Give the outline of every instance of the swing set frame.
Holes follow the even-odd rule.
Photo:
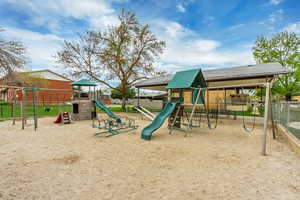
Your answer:
[[[7,118],[2,118],[0,119],[7,120],[12,120],[12,125],[16,125],[16,120],[20,119],[21,121],[22,126],[22,130],[24,130],[28,120],[33,118],[33,124],[35,132],[38,128],[38,117],[39,117],[37,105],[42,105],[45,107],[46,104],[57,104],[58,107],[59,105],[59,112],[60,114],[62,110],[61,108],[62,104],[70,101],[65,101],[65,92],[70,92],[70,95],[72,90],[70,89],[61,89],[39,88],[35,88],[23,87],[3,85],[0,85],[0,88],[4,88],[11,89],[12,91],[12,99],[11,106],[12,104],[11,111],[11,117]],[[42,101],[39,100],[40,91],[49,91],[56,92],[56,100],[54,101],[48,101],[50,102],[45,101],[44,96],[46,94],[43,94],[42,99]],[[20,108],[20,114],[21,115],[17,116],[16,107],[19,106]],[[27,112],[28,108],[28,106],[32,106],[32,113]],[[59,97],[58,93],[62,93],[64,94],[63,98],[59,98]],[[50,95],[50,99],[52,100]],[[59,99],[63,99],[62,101]],[[44,108],[44,112],[46,112],[45,110]]]
[[[278,63],[265,63],[263,64],[250,65],[235,67],[209,70],[203,71],[203,75],[207,84],[206,89],[207,91],[223,89],[226,93],[226,90],[231,90],[235,88],[243,89],[260,88],[265,88],[266,91],[264,99],[264,107],[265,107],[263,120],[262,143],[262,155],[267,155],[267,150],[268,128],[269,123],[271,120],[272,126],[273,139],[276,135],[274,122],[272,119],[271,99],[272,95],[271,90],[273,83],[277,76],[289,74],[290,72],[288,69],[284,68]],[[143,81],[138,82],[135,86],[140,89],[146,89],[164,91],[169,89],[165,87],[167,86],[175,75],[167,75],[169,76],[153,78]]]

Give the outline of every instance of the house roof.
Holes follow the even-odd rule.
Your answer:
[[[165,92],[154,92],[149,91],[145,92],[140,92],[139,96],[138,94],[134,95],[137,97],[137,96],[142,97],[149,97],[154,98],[155,97],[167,95],[167,93]]]
[[[250,65],[235,67],[218,69],[208,70],[202,70],[205,81],[209,82],[218,81],[232,80],[245,79],[257,78],[266,77],[272,77],[276,75],[285,74],[287,74],[291,72],[287,69],[283,68],[280,63],[267,63],[263,64]],[[136,87],[157,86],[160,86],[167,85],[174,75],[165,75],[167,76],[156,77],[141,81],[135,84]]]
[[[43,70],[39,70],[23,72],[18,72],[16,73],[25,74],[30,74],[35,75],[35,74],[40,76],[46,79],[51,80],[57,80],[68,81],[72,81],[71,79],[67,78],[67,77],[52,71],[53,70],[45,69]]]
[[[70,84],[73,86],[97,86],[97,84],[93,81],[86,79],[80,79],[82,80],[75,81]]]
[[[179,89],[194,87],[200,87],[198,86],[205,87],[206,85],[206,84],[202,74],[201,69],[192,69],[194,70],[181,71],[176,73],[173,77],[168,83],[168,86],[167,84],[166,88],[173,89]]]

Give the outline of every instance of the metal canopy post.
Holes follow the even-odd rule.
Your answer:
[[[138,97],[137,104],[139,108],[140,106],[140,89],[138,87]]]

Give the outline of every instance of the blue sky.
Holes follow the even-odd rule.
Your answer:
[[[67,0],[0,0],[0,26],[6,30],[1,36],[10,39],[15,39],[23,41],[27,48],[30,61],[28,68],[33,70],[48,68],[62,73],[63,68],[56,63],[53,56],[60,47],[64,39],[75,40],[78,34],[90,29],[94,30],[103,29],[110,25],[118,24],[117,16],[122,8],[135,12],[142,23],[146,23],[150,25],[152,31],[161,39],[166,41],[167,47],[164,53],[156,63],[156,67],[172,72],[196,67],[209,68],[216,68],[252,64],[254,60],[251,53],[251,48],[257,36],[262,35],[271,36],[276,33],[284,30],[293,31],[300,35],[300,0],[294,0],[176,0]]]

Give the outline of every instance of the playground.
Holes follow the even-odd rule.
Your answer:
[[[190,134],[184,138],[181,132],[175,132],[169,135],[166,124],[156,132],[156,137],[151,142],[140,139],[140,131],[150,122],[141,120],[137,114],[128,114],[141,126],[134,131],[120,134],[114,137],[94,136],[95,129],[91,127],[91,121],[80,121],[65,126],[53,125],[54,117],[44,118],[39,119],[39,128],[36,132],[29,128],[21,130],[19,125],[20,121],[16,122],[17,126],[11,126],[11,121],[0,122],[0,129],[5,131],[0,133],[0,150],[1,154],[0,167],[0,199],[129,199],[250,199],[300,199],[300,162],[299,155],[291,151],[287,145],[281,141],[269,138],[268,148],[271,153],[267,156],[260,156],[262,126],[258,126],[251,135],[247,135],[242,129],[240,121],[220,121],[219,128],[210,131],[204,123],[201,129],[192,129]]]
[[[97,84],[91,80],[82,79],[71,83],[73,91],[67,90],[73,100],[67,102],[63,99],[59,101],[58,94],[56,103],[44,101],[43,90],[36,88],[24,88],[12,87],[11,120],[1,121],[0,126],[1,133],[0,138],[0,182],[0,198],[7,199],[167,199],[250,199],[300,199],[300,156],[290,148],[287,141],[279,131],[280,127],[273,118],[274,113],[271,98],[272,79],[275,75],[288,73],[278,64],[270,63],[264,67],[260,75],[256,70],[262,66],[247,66],[236,68],[222,69],[218,71],[208,71],[216,77],[213,81],[200,69],[196,69],[177,72],[165,85],[149,84],[149,79],[144,81],[149,85],[140,83],[137,88],[167,89],[167,101],[159,113],[154,113],[138,104],[134,108],[137,112],[117,113],[102,102],[96,91]],[[226,109],[229,105],[227,99],[228,93],[238,95],[238,102],[232,101],[232,104],[242,108],[242,116],[232,118]],[[266,88],[266,92],[264,102],[255,102],[242,92]],[[58,116],[42,117],[38,113],[54,110],[59,111]],[[257,107],[263,105],[264,116],[259,116]],[[250,107],[251,111],[246,111],[252,116],[246,116],[245,106]],[[277,67],[277,71],[271,71],[270,67]],[[231,73],[234,69],[239,75]],[[216,74],[221,72],[222,78]],[[245,79],[251,73],[251,78]]]

